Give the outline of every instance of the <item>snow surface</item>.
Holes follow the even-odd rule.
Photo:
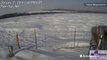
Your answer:
[[[0,48],[0,60],[72,60],[70,59],[80,60],[80,59],[84,60],[87,58],[83,59],[85,58],[80,58],[78,54],[81,53],[85,53],[87,52],[80,52],[80,47],[79,49],[75,48],[77,49],[71,49],[73,50],[69,49],[69,51],[67,50],[63,51],[59,50],[61,51],[55,51],[44,49],[39,49],[35,51],[25,50],[20,51],[16,54],[14,55],[16,56],[10,57],[7,55],[9,54],[7,49],[5,48]],[[88,50],[85,48],[84,48],[84,51]]]
[[[91,38],[90,30],[92,26],[99,25],[107,25],[107,14],[103,14],[85,13],[66,13],[64,14],[55,14],[37,15],[23,16],[11,18],[5,19],[0,19],[0,47],[7,47],[5,46],[12,45],[14,47],[14,51],[21,51],[16,54],[16,55],[21,57],[22,55],[21,53],[25,54],[23,56],[25,60],[31,58],[33,56],[33,52],[28,52],[31,51],[35,52],[34,55],[36,54],[37,54],[38,58],[38,60],[40,60],[40,56],[42,60],[46,58],[46,60],[86,60],[86,58],[80,58],[79,55],[82,54],[86,54],[88,53],[88,49],[87,47],[89,46],[89,42]],[[20,41],[21,49],[18,50],[17,46],[16,45],[16,32],[17,34],[18,32]],[[38,47],[40,49],[36,50],[35,48],[35,45],[34,30],[36,30],[37,35]],[[74,33],[76,29],[76,35],[75,39],[76,41],[75,43],[77,48],[72,48],[74,45]],[[30,57],[27,58],[26,54],[29,54]],[[28,51],[25,50],[30,50]],[[19,60],[21,60],[20,58]]]

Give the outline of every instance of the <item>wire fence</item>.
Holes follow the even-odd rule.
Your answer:
[[[38,43],[38,47],[52,48],[56,48],[67,47],[76,47],[77,45],[81,45],[83,42],[84,46],[86,43],[89,43],[90,37],[90,32],[88,31],[46,31],[42,33],[40,32],[38,32],[38,37],[37,35],[38,39],[37,37]]]
[[[76,47],[83,44],[88,43],[89,43],[91,36],[89,31],[76,31],[76,29],[71,31],[66,31],[62,30],[56,31],[42,31],[34,29],[32,30],[24,30],[16,32],[17,31],[9,31],[5,33],[5,37],[2,37],[6,40],[2,40],[3,43],[1,43],[2,45],[1,44],[2,48],[4,43],[5,44],[5,46],[12,45],[14,49],[18,49],[30,46],[34,46],[33,45],[37,48],[35,49],[40,48],[47,48],[51,49],[51,48],[53,49],[54,48],[69,47],[69,48],[72,47]],[[3,42],[7,42],[5,43]]]

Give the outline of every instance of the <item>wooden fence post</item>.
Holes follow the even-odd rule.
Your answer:
[[[76,35],[76,29],[75,27],[74,36],[74,47],[75,49],[75,45]]]
[[[8,46],[9,54],[10,57],[13,57],[14,55],[13,50],[13,46]]]
[[[16,33],[16,40],[17,46],[20,50],[19,38],[18,33]]]
[[[36,34],[36,30],[34,28],[34,32],[35,40],[36,49],[38,49],[37,40]]]

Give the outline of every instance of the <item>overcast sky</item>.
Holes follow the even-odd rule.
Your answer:
[[[18,8],[7,8],[9,7],[5,8],[0,7],[0,12],[1,14],[8,13],[19,12],[23,12],[32,11],[44,9],[69,9],[82,10],[98,11],[107,12],[107,6],[99,7],[88,7],[84,6],[84,3],[106,3],[107,5],[107,0],[39,0],[43,2],[41,4],[29,5],[20,5],[20,7]],[[0,0],[0,2],[3,1],[11,1],[9,2],[14,1],[33,1],[31,0]],[[36,1],[38,0],[34,0]]]

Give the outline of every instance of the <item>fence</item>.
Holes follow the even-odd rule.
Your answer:
[[[53,48],[68,48],[77,47],[78,44],[78,48],[80,44],[81,46],[79,47],[85,46],[83,47],[87,46],[88,48],[88,44],[91,37],[90,36],[90,32],[88,31],[78,31],[74,30],[76,31],[45,31],[41,33],[41,32],[36,33],[38,34],[37,38],[38,36],[37,41],[38,39],[38,47],[46,48],[50,48],[48,49]]]
[[[13,46],[15,48],[13,49],[18,49],[26,47],[35,46],[36,50],[38,48],[46,48],[50,49],[57,48],[63,48],[61,47],[67,48],[76,47],[81,45],[81,46],[85,45],[88,46],[87,43],[89,43],[90,37],[90,32],[88,31],[78,31],[74,30],[70,31],[61,30],[57,31],[46,31],[48,30],[44,31],[46,30],[42,31],[33,29],[31,30],[27,30],[17,31],[19,32],[13,31],[15,32],[11,31],[10,31],[6,33],[10,34],[11,38],[9,38],[10,40],[9,39],[9,44]],[[8,43],[7,44],[8,46]]]

